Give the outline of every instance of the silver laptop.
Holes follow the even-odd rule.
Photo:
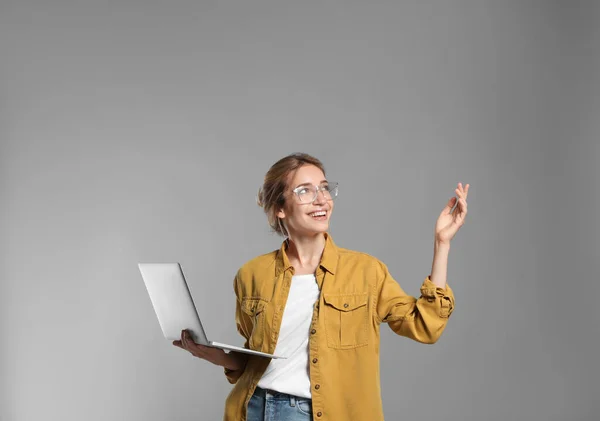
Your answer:
[[[165,338],[171,340],[181,340],[181,330],[187,329],[196,343],[229,351],[233,351],[272,358],[286,358],[284,357],[208,340],[195,306],[182,270],[179,263],[139,263],[138,265]]]

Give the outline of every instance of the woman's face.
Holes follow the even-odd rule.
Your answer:
[[[328,232],[329,222],[333,210],[334,204],[333,200],[327,200],[322,192],[319,191],[313,203],[301,203],[297,195],[292,191],[300,186],[313,188],[327,182],[324,174],[319,168],[313,165],[304,165],[298,169],[288,183],[287,189],[284,193],[285,199],[285,204],[283,209],[278,212],[277,216],[283,219],[283,222],[291,237],[311,235]],[[324,216],[315,215],[314,212],[326,211]]]

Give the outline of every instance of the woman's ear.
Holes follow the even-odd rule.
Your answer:
[[[285,218],[285,213],[283,209],[280,209],[278,213],[275,215],[279,218]]]

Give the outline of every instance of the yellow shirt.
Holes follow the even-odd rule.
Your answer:
[[[314,421],[384,421],[381,397],[379,360],[380,324],[385,321],[395,333],[423,343],[434,344],[441,335],[454,308],[454,295],[449,286],[444,289],[437,287],[427,276],[421,287],[421,295],[418,299],[406,294],[390,274],[385,264],[368,254],[337,247],[330,236],[326,234],[326,244],[318,267],[315,273],[321,295],[314,307],[309,337],[309,362],[313,415]],[[235,317],[238,331],[246,339],[244,347],[269,353],[274,352],[294,270],[287,259],[285,240],[280,249],[254,258],[240,268],[234,280],[234,289],[237,299]],[[269,358],[249,356],[246,366],[240,370],[224,370],[226,378],[234,386],[226,399],[224,421],[245,421],[247,405],[262,375],[270,362]]]

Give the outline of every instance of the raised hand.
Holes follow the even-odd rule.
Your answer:
[[[449,244],[459,229],[464,223],[467,212],[467,203],[466,199],[468,194],[469,184],[468,184],[463,188],[462,183],[459,182],[455,192],[458,197],[454,197],[450,198],[447,204],[441,213],[436,223],[435,230],[435,240],[440,243]]]

